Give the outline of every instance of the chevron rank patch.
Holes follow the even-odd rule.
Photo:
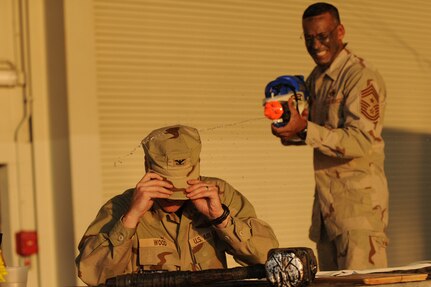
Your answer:
[[[377,92],[372,83],[372,80],[369,80],[366,88],[361,91],[361,112],[364,116],[365,117],[374,123],[377,123],[378,120],[380,115],[379,98],[378,92]]]

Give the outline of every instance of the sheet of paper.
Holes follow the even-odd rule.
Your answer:
[[[415,270],[423,268],[431,267],[431,261],[421,261],[419,262],[415,262],[408,265],[398,267],[394,267],[377,269],[354,270],[350,270],[328,271],[321,271],[317,272],[316,277],[323,276],[345,276],[353,274],[368,274],[375,273],[392,272],[396,271]]]

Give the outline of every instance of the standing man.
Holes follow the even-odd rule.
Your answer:
[[[278,247],[278,242],[272,228],[266,223],[258,218],[252,205],[243,195],[222,179],[200,175],[200,160],[201,142],[199,134],[195,128],[178,125],[153,130],[142,142],[145,155],[145,163],[146,173],[136,186],[113,198],[103,205],[94,221],[89,226],[78,247],[80,252],[76,260],[78,275],[85,283],[94,286],[103,283],[110,277],[145,270],[165,270],[169,271],[186,270],[199,270],[219,268],[227,268],[226,253],[233,255],[234,259],[242,265],[251,265],[265,262],[270,249]]]
[[[341,22],[337,8],[327,3],[315,3],[308,7],[303,14],[302,22],[306,49],[317,65],[306,80],[307,88],[310,94],[310,107],[300,115],[296,112],[292,100],[289,100],[289,109],[292,115],[288,124],[280,129],[272,125],[272,133],[285,143],[297,134],[306,132],[305,143],[314,148],[314,168],[316,185],[310,239],[317,243],[317,247],[320,270],[357,269],[387,267],[386,248],[388,240],[385,232],[388,222],[388,193],[386,177],[384,171],[384,142],[381,135],[386,103],[386,91],[384,82],[380,74],[361,58],[352,53],[343,40],[345,29]]]

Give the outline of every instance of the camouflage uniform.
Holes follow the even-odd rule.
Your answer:
[[[244,196],[223,180],[215,178],[201,177],[201,180],[218,186],[222,203],[228,206],[231,212],[231,220],[225,228],[221,229],[210,226],[208,220],[195,209],[192,202],[188,201],[184,204],[181,219],[174,213],[170,214],[166,213],[155,203],[150,211],[144,214],[136,229],[126,229],[121,222],[122,215],[128,210],[134,189],[129,189],[124,193],[113,198],[102,207],[94,221],[89,227],[79,245],[80,254],[76,259],[79,277],[87,284],[96,285],[104,282],[108,278],[122,274],[144,270],[201,270],[213,268],[227,268],[225,252],[233,255],[236,261],[243,265],[249,264],[264,263],[267,258],[267,254],[270,249],[278,247],[278,242],[273,231],[269,225],[257,218],[253,206]]]
[[[386,251],[387,239],[385,233],[388,221],[388,194],[387,183],[384,171],[384,142],[381,135],[386,102],[386,91],[384,82],[380,75],[360,58],[353,54],[345,47],[326,71],[322,72],[316,67],[307,79],[307,87],[310,92],[310,119],[308,123],[306,143],[314,148],[314,164],[316,187],[310,238],[317,243],[321,269],[361,269],[386,266]],[[325,244],[333,245],[329,249]],[[335,247],[337,255],[333,253]]]

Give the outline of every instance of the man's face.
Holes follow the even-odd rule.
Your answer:
[[[185,200],[178,200],[172,199],[166,198],[168,199],[162,198],[158,198],[157,201],[159,205],[165,212],[169,213],[173,213],[179,210],[184,203],[187,201]],[[176,191],[185,192],[185,188],[176,188],[175,186],[170,190],[172,191]],[[173,185],[173,183],[165,178],[164,177],[164,181],[169,183]]]
[[[164,211],[168,213],[173,213],[179,210],[181,207],[186,201],[184,200],[177,200],[163,199],[159,198],[158,197],[157,202]]]
[[[320,15],[303,19],[303,28],[305,44],[308,52],[315,62],[320,68],[325,69],[329,67],[343,47],[344,27],[335,20],[330,13],[325,13]]]

